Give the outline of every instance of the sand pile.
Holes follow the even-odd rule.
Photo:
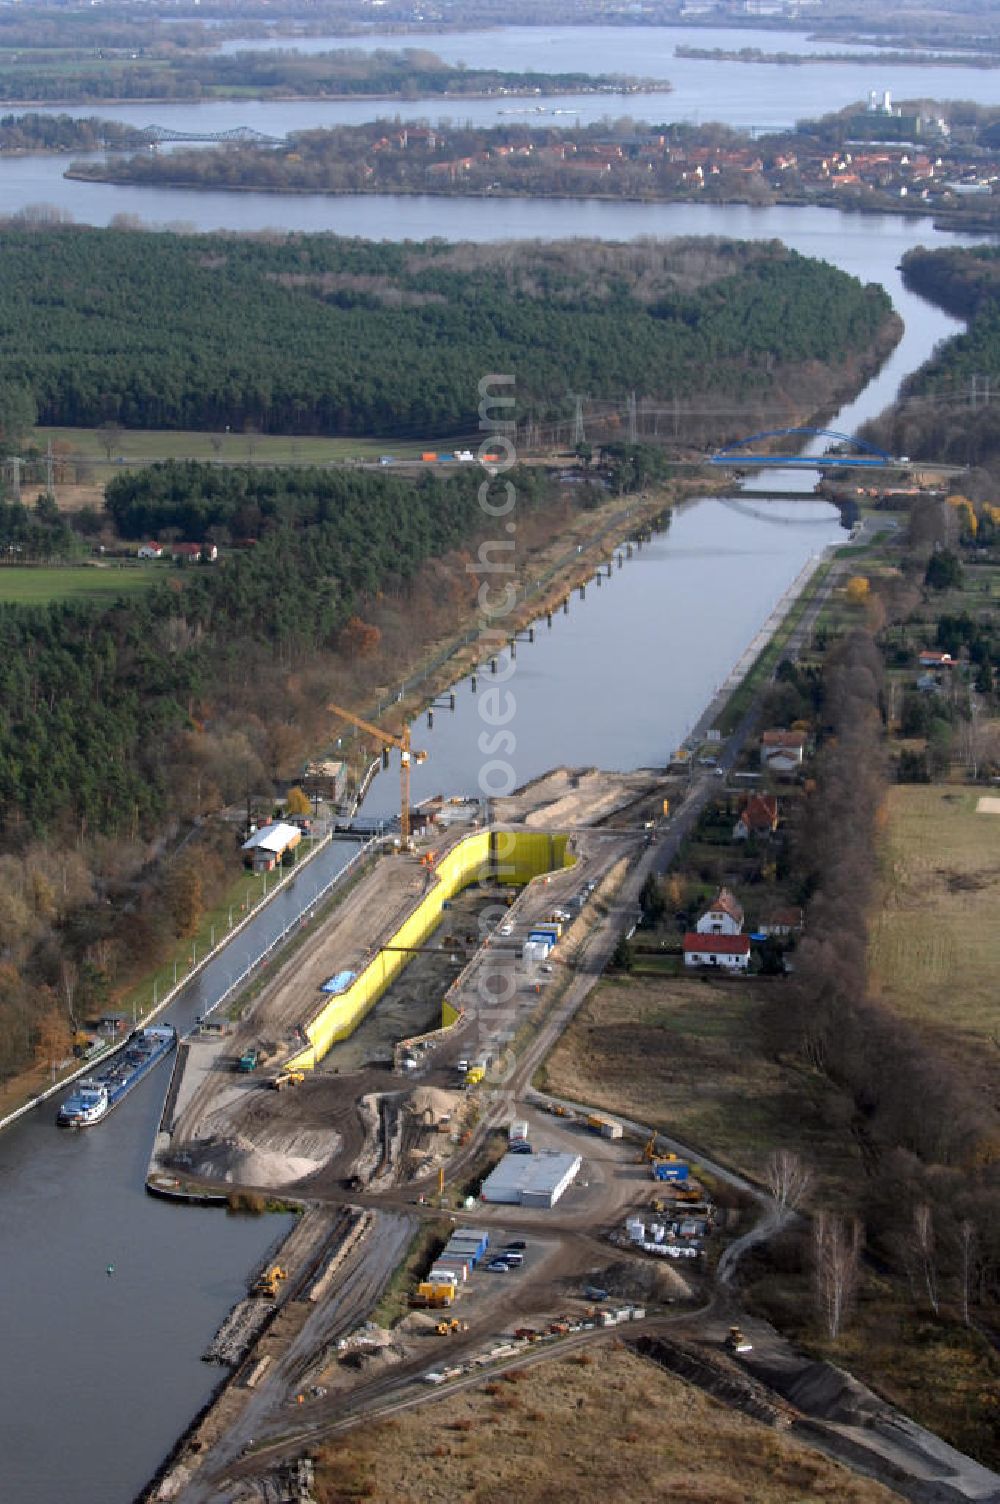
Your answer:
[[[339,1135],[332,1133],[325,1135],[331,1142],[322,1146],[326,1152],[317,1153],[310,1142],[311,1153],[295,1152],[296,1142],[280,1144],[258,1143],[243,1135],[211,1139],[194,1146],[191,1152],[192,1168],[197,1175],[238,1185],[261,1187],[283,1187],[308,1177],[320,1170],[339,1146]],[[310,1135],[311,1141],[318,1137],[315,1133]]]
[[[454,1114],[464,1099],[461,1094],[426,1086],[414,1090],[407,1103],[407,1108],[414,1116],[422,1118],[427,1117],[435,1123]]]

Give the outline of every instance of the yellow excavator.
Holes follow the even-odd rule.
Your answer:
[[[287,1280],[287,1270],[277,1264],[268,1268],[260,1276],[253,1287],[252,1294],[272,1299],[277,1298],[279,1282]]]

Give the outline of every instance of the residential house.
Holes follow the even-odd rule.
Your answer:
[[[777,798],[768,795],[753,793],[745,800],[738,819],[733,829],[733,840],[745,840],[752,836],[768,836],[777,829],[779,818],[778,803]]]
[[[742,931],[744,916],[743,908],[729,889],[722,887],[710,906],[697,922],[696,930],[699,935],[713,935],[736,936]]]
[[[748,936],[741,934],[717,934],[687,933],[683,941],[684,962],[686,969],[702,966],[713,967],[732,972],[745,972],[749,966],[750,952],[750,942]]]
[[[920,652],[918,662],[921,667],[927,669],[937,669],[954,666],[955,661],[950,653],[931,650]]]
[[[760,765],[772,773],[785,774],[794,773],[802,764],[804,759],[807,737],[804,731],[773,729],[764,732],[761,738],[760,755]]]
[[[151,542],[140,546],[137,552],[137,557],[142,560],[160,559],[163,555],[163,546],[155,542]]]
[[[216,543],[206,542],[204,543],[176,543],[171,546],[171,551],[173,559],[183,559],[193,562],[216,562],[218,558],[218,549]]]
[[[803,909],[796,907],[773,910],[768,918],[759,924],[759,931],[762,935],[784,938],[801,931],[804,926]]]

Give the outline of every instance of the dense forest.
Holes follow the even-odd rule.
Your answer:
[[[205,715],[229,674],[244,684],[256,655],[282,662],[334,648],[347,621],[393,582],[401,589],[423,561],[457,547],[483,520],[478,494],[482,471],[459,472],[445,481],[423,476],[416,482],[382,474],[296,470],[250,473],[192,465],[159,467],[145,486],[142,477],[117,484],[110,506],[130,534],[178,524],[199,536],[202,523],[229,524],[245,536],[261,536],[254,548],[230,554],[221,568],[177,571],[161,589],[109,608],[58,605],[42,609],[0,608],[0,814],[2,829],[149,835],[171,801],[164,774],[170,732],[189,724],[196,699]],[[531,472],[519,478],[519,499],[524,507],[543,504],[547,483]]]
[[[541,420],[567,416],[568,391],[620,401],[632,390],[669,400],[703,392],[765,402],[786,384],[805,396],[802,373],[810,369],[828,389],[814,393],[818,407],[852,360],[864,362],[890,337],[891,304],[884,291],[773,243],[673,242],[598,247],[584,242],[487,246],[373,243],[322,236],[260,237],[143,235],[123,230],[0,229],[0,326],[4,331],[4,383],[31,390],[41,423],[88,427],[111,421],[127,427],[346,434],[417,435],[467,432],[477,426],[477,383],[485,370],[514,370],[521,409]]]
[[[167,567],[148,593],[106,604],[0,608],[0,1077],[18,1069],[40,1051],[44,1060],[67,1053],[70,1019],[131,980],[182,933],[172,907],[172,884],[181,878],[211,902],[234,879],[237,853],[228,826],[206,825],[180,861],[161,860],[172,838],[221,805],[268,798],[276,780],[296,776],[307,756],[331,736],[326,701],[363,696],[372,677],[410,660],[414,640],[455,625],[459,615],[473,608],[479,584],[472,550],[483,523],[480,467],[413,481],[379,473],[290,471],[231,476],[219,495],[212,466],[174,475],[174,517],[182,479],[218,496],[215,514],[233,516],[238,494],[242,525],[252,526],[255,484],[260,481],[260,537],[255,546],[229,552],[219,564]],[[516,473],[519,542],[546,537],[563,521],[567,503],[538,470]],[[35,515],[10,503],[0,520],[4,527],[31,524]],[[161,475],[148,484],[152,498],[162,494]]]
[[[912,250],[902,259],[906,285],[955,316],[969,321],[967,331],[941,344],[932,358],[904,382],[899,401],[865,431],[896,445],[896,452],[1000,472],[1000,248],[990,245],[970,249]]]
[[[580,72],[549,74],[533,71],[475,70],[448,65],[432,52],[416,49],[362,51],[350,48],[308,54],[290,50],[250,51],[229,54],[186,52],[163,48],[152,56],[144,46],[138,53],[122,48],[80,55],[76,59],[42,53],[13,54],[0,62],[0,99],[67,102],[82,100],[164,100],[218,97],[442,97],[455,98],[502,94],[558,94],[644,92],[669,92],[666,82]]]

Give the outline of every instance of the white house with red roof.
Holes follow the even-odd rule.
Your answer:
[[[699,935],[739,935],[742,931],[744,919],[744,910],[730,890],[722,886],[709,907],[697,922],[696,930]]]
[[[744,972],[748,969],[751,949],[749,937],[743,934],[733,935],[723,934],[713,935],[696,933],[686,934],[683,941],[684,964],[686,968],[713,967],[732,972]]]
[[[772,729],[761,734],[760,757],[761,766],[772,772],[782,774],[793,773],[803,764],[807,740],[806,732],[800,730]]]
[[[683,942],[684,963],[686,968],[714,967],[731,972],[742,972],[748,969],[750,957],[750,940],[742,931],[744,916],[743,908],[729,889],[722,887],[709,907],[697,922],[696,930],[685,935]]]

